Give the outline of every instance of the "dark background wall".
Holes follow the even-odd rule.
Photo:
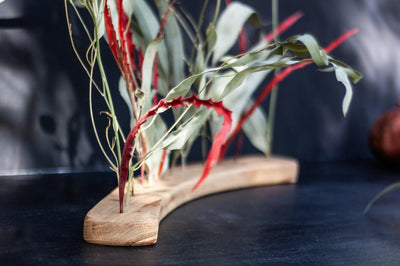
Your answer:
[[[301,70],[288,78],[280,86],[274,147],[274,153],[294,156],[302,160],[341,160],[367,158],[371,156],[367,144],[368,132],[374,121],[383,111],[395,107],[400,95],[399,60],[400,51],[398,47],[400,34],[398,13],[400,9],[400,2],[393,0],[309,0],[305,1],[291,0],[279,0],[281,20],[298,10],[304,11],[304,17],[284,34],[282,38],[299,33],[310,33],[318,37],[321,45],[325,46],[344,32],[357,26],[361,31],[332,53],[336,57],[344,60],[364,74],[364,79],[354,87],[354,97],[347,118],[342,118],[341,103],[345,89],[336,82],[334,75],[318,72],[312,67]],[[11,170],[66,167],[66,169],[104,167],[105,163],[95,142],[88,116],[88,81],[73,53],[70,45],[66,26],[63,1],[45,0],[36,1],[20,0],[8,0],[0,6],[0,171],[7,172]],[[256,6],[268,25],[270,16],[270,1],[242,1]],[[76,19],[72,18],[75,37],[79,40],[78,49],[84,50],[86,44]],[[180,1],[191,11],[198,12],[202,1]],[[257,152],[245,144],[245,152]],[[116,80],[119,73],[115,72],[110,78]]]

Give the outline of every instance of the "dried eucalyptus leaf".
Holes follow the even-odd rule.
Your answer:
[[[291,42],[283,44],[282,43],[282,47],[288,50],[294,55],[300,57],[306,57],[310,56],[310,53],[307,48],[304,44],[294,43],[289,43]]]
[[[298,38],[296,39],[301,42],[305,45],[311,56],[316,65],[320,66],[324,66],[328,64],[328,58],[326,54],[320,47],[315,39],[315,38],[308,34],[307,34],[296,37]]]
[[[196,73],[200,73],[204,71],[206,67],[206,64],[204,58],[203,49],[200,48],[202,47],[198,47],[197,49],[197,53],[195,62],[194,66],[193,73],[198,74]]]
[[[196,80],[200,78],[207,73],[212,72],[213,72],[219,69],[216,68],[212,68],[214,69],[209,69],[201,73],[192,75],[188,77],[179,83],[178,85],[171,89],[164,99],[165,100],[171,100],[175,98],[182,97],[186,96],[190,90],[191,87]]]
[[[169,84],[174,86],[184,79],[184,54],[183,37],[173,12],[170,12],[168,16],[165,24],[163,30],[165,38],[165,43],[168,59],[169,65],[167,74],[169,78]],[[170,4],[168,0],[157,0],[156,3],[160,14],[164,14],[167,10]]]
[[[145,97],[145,103],[143,107],[145,112],[146,111],[151,108],[152,104],[151,89],[151,85],[153,74],[154,60],[159,48],[160,44],[163,39],[164,38],[158,38],[154,40],[153,40],[148,46],[145,52],[142,69],[142,84],[141,89],[143,93],[144,91]]]
[[[357,83],[362,78],[362,74],[359,72],[355,70],[346,64],[342,62],[331,57],[329,57],[329,62],[337,66],[342,67],[348,76],[348,77],[352,79],[353,83]]]
[[[223,69],[236,67],[243,66],[250,64],[254,64],[262,60],[266,60],[271,54],[271,51],[267,49],[259,49],[261,50],[253,51],[249,52],[237,59],[231,59],[232,63],[227,64],[222,67]]]
[[[147,42],[143,45],[147,46],[152,40],[156,38],[158,30],[160,26],[157,17],[152,10],[148,4],[143,0],[136,0],[136,4],[134,9],[133,16],[139,28],[140,32],[140,33],[143,37],[144,41]]]
[[[152,10],[145,0],[136,0],[136,4],[133,12],[132,19],[133,17],[132,25],[135,32],[134,35],[141,43],[145,49],[156,37],[160,26],[158,19],[158,17]],[[167,50],[163,41],[160,46],[158,52],[158,57],[160,69],[161,69],[160,74],[164,76],[164,80],[168,76],[169,70],[169,63],[168,61]]]
[[[253,73],[249,74],[244,82],[234,90],[230,93],[225,96],[223,100],[224,106],[228,109],[232,111],[232,127],[234,128],[239,121],[241,116],[246,108],[247,110],[251,105],[251,99],[253,94],[263,81],[268,74],[271,73],[271,70],[265,70],[267,71]],[[215,101],[219,100],[223,89],[219,89],[218,93],[214,92],[219,88],[223,88],[229,83],[233,76],[227,76],[225,77],[220,77],[215,79],[211,85],[210,94],[207,96],[213,96]],[[212,118],[213,118],[210,124],[212,133],[214,135],[217,133],[221,126],[221,122],[217,115],[213,113]]]
[[[210,24],[206,31],[206,41],[208,52],[209,55],[214,49],[216,44],[217,38],[217,34],[215,28],[213,24]]]
[[[336,77],[337,81],[341,82],[345,87],[346,91],[343,101],[342,106],[343,115],[346,116],[346,115],[348,111],[349,107],[352,97],[353,93],[351,84],[346,73],[342,67],[336,67],[335,72]]]
[[[251,16],[255,14],[254,9],[247,5],[243,4],[239,2],[232,2],[222,13],[219,19],[216,24],[216,28],[217,38],[213,56],[212,63],[214,64],[224,55],[230,50],[235,43],[239,35],[241,30],[246,22]]]
[[[86,0],[71,0],[69,1],[78,7],[86,7]],[[6,0],[0,0],[0,3],[4,2]]]
[[[232,79],[226,86],[223,93],[222,94],[222,98],[226,96],[226,95],[230,93],[240,85],[241,85],[249,74],[268,70],[273,69],[279,69],[295,63],[297,61],[291,61],[291,58],[283,58],[271,63],[267,62],[261,65],[247,68],[237,73]]]
[[[144,128],[149,124],[147,123],[152,123],[150,127],[143,131],[143,133],[145,136],[149,150],[151,150],[154,146],[163,136],[167,130],[167,126],[163,120],[160,116],[156,116],[153,120],[145,123]],[[148,168],[149,172],[149,176],[154,177],[158,175],[158,171],[163,155],[163,151],[157,148],[151,151],[150,156],[146,160],[146,164]]]
[[[125,1],[127,0],[123,1],[122,0],[123,8],[128,17],[131,17],[133,13],[137,3],[137,0],[135,0]]]
[[[254,112],[244,124],[242,128],[245,134],[248,138],[252,145],[262,152],[266,152],[268,144],[267,143],[267,138],[266,138],[268,130],[267,121],[267,117],[261,108],[258,107]],[[252,105],[252,103],[249,104]]]
[[[97,6],[93,8],[94,16],[95,14],[96,23],[97,35],[99,39],[105,34],[105,25],[103,11],[104,13],[104,0],[100,0],[102,1],[98,1]]]
[[[345,117],[347,113],[349,108],[353,93],[352,87],[349,78],[355,83],[357,83],[362,77],[362,75],[358,72],[342,62],[334,59],[331,57],[329,57],[329,61],[332,66],[321,70],[321,71],[326,72],[336,71],[335,72],[335,74],[337,81],[341,82],[345,87],[346,91],[343,101],[342,106],[342,110]]]

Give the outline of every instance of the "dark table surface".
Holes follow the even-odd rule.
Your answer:
[[[363,215],[363,209],[371,198],[389,184],[400,180],[400,171],[386,169],[372,161],[338,163],[301,163],[300,182],[295,185],[283,185],[255,188],[223,193],[202,198],[180,207],[165,218],[160,225],[159,239],[157,245],[146,247],[115,247],[86,244],[82,238],[82,223],[87,211],[116,186],[116,180],[112,173],[100,173],[39,175],[0,177],[0,265],[134,265],[187,264],[234,265],[256,264],[271,265],[293,264],[308,265],[400,265],[400,193],[394,192],[384,197],[374,205],[367,215]]]

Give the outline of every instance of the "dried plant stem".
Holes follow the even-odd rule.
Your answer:
[[[100,53],[100,44],[99,39],[97,35],[97,30],[95,30],[96,52],[98,65],[102,79],[106,94],[105,100],[107,101],[110,112],[112,117],[113,125],[113,130],[114,132],[116,145],[118,162],[117,163],[119,164],[121,160],[121,149],[119,137],[119,133],[120,129],[117,120],[116,116],[112,99],[111,93],[102,62],[101,56]]]
[[[175,16],[175,17],[184,30],[188,36],[191,42],[194,43],[195,41],[195,37],[194,33],[190,30],[188,23],[186,23],[183,17],[178,13],[176,9],[172,8],[172,12]],[[183,13],[193,27],[194,27],[193,20],[190,16],[185,13]]]
[[[95,60],[94,58],[93,61],[90,72],[89,94],[89,109],[91,121],[95,136],[101,150],[106,159],[109,163],[111,167],[111,169],[117,173],[117,181],[118,179],[118,168],[109,157],[104,148],[100,140],[95,122],[93,108],[93,101],[92,97],[93,91],[92,86],[93,88],[93,72],[94,68]],[[96,51],[93,52],[96,54]]]
[[[268,116],[267,132],[266,137],[266,146],[265,155],[268,157],[272,154],[272,146],[274,133],[274,129],[276,109],[278,96],[279,87],[277,83],[274,90],[272,90],[270,97]],[[279,42],[279,35],[278,31],[279,23],[279,0],[272,0],[272,31],[275,42]],[[275,69],[275,76],[279,75],[280,71]]]
[[[76,48],[74,40],[72,35],[72,31],[71,24],[69,18],[68,4],[67,1],[69,0],[65,0],[64,2],[65,6],[65,11],[67,24],[68,32],[69,35],[72,48],[77,58],[89,78],[90,76],[90,72],[86,65],[84,63]],[[78,16],[83,26],[84,24],[73,2],[71,2],[71,3],[74,8],[75,12]],[[93,80],[93,84],[97,90],[101,93],[101,91],[98,85]],[[90,35],[89,35],[88,39],[92,42]],[[85,30],[86,32],[88,27],[84,26]]]
[[[106,159],[109,163],[112,170],[117,173],[117,179],[118,177],[118,168],[110,158],[106,152],[100,140],[94,118],[92,93],[93,95],[93,85],[97,89],[100,94],[104,97],[103,93],[95,82],[93,78],[93,74],[97,53],[96,49],[93,49],[93,43],[92,39],[89,34],[89,40],[91,40],[91,44],[88,51],[88,55],[90,54],[92,56],[87,56],[90,67],[90,71],[85,65],[77,50],[72,36],[72,32],[71,25],[69,20],[69,16],[67,0],[64,1],[65,6],[65,10],[68,30],[72,47],[75,54],[78,60],[87,74],[90,80],[89,85],[89,107],[90,117],[95,136],[101,150]],[[87,28],[80,16],[74,4],[70,1],[82,24],[85,29],[86,33],[88,34]]]
[[[199,17],[199,21],[197,25],[196,31],[195,40],[192,47],[190,57],[189,62],[192,62],[195,52],[197,46],[198,47],[197,43],[199,40],[200,45],[200,47],[203,42],[202,39],[200,35],[201,27],[203,23],[204,19],[205,11],[208,4],[208,0],[205,0]]]

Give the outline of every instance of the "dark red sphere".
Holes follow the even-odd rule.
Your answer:
[[[383,161],[391,164],[400,165],[400,107],[397,107],[396,109],[388,111],[381,116],[374,124],[370,133],[369,140],[369,145],[371,150],[375,156]]]

